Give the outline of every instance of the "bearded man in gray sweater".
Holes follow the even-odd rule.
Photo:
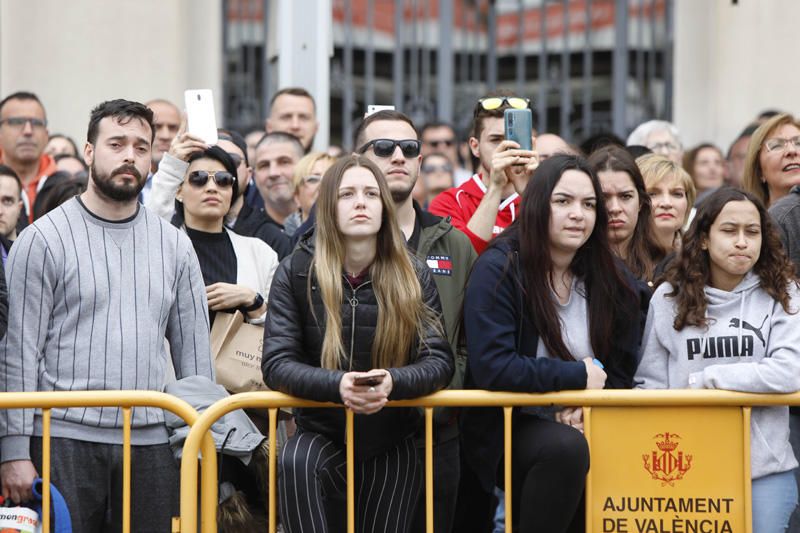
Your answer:
[[[206,293],[197,258],[188,237],[136,202],[150,166],[154,127],[152,111],[140,103],[118,100],[100,103],[91,114],[84,154],[91,171],[87,190],[34,222],[20,235],[7,260],[7,281],[14,297],[9,310],[9,332],[0,345],[0,378],[6,391],[162,390],[172,365],[177,378],[199,374],[214,380],[210,351]],[[52,409],[52,481],[67,499],[74,531],[90,532],[121,529],[122,461],[122,411],[117,407]],[[169,448],[162,410],[153,408],[134,408],[132,418],[132,531],[168,531],[177,504],[178,470]],[[0,411],[0,475],[3,495],[18,503],[30,499],[31,484],[42,461],[42,412],[28,409]],[[169,340],[169,354],[164,339]]]

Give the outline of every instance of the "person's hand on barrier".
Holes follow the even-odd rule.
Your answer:
[[[567,407],[555,413],[556,421],[573,427],[583,433],[584,429],[583,416],[583,411],[581,407]]]
[[[386,405],[393,386],[392,378],[388,371],[380,369],[367,372],[349,372],[343,375],[339,387],[340,395],[345,406],[357,414],[373,414],[379,411]]]
[[[31,461],[26,459],[3,462],[0,466],[0,478],[2,481],[2,496],[7,499],[11,499],[14,503],[19,504],[32,500],[32,485],[34,480],[38,475],[36,469]]]
[[[180,127],[169,148],[168,153],[172,156],[183,161],[187,161],[190,155],[196,152],[204,150],[210,146],[198,137],[186,132],[187,122],[184,116]]]
[[[238,285],[220,282],[206,286],[209,309],[216,311],[236,308],[242,306],[246,307],[251,305],[256,297],[256,293],[251,289],[242,285]]]
[[[595,363],[592,358],[584,358],[582,361],[586,367],[587,377],[586,389],[602,389],[605,384],[607,376],[603,369]]]

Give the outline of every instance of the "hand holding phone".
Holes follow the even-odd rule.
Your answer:
[[[382,383],[386,374],[382,372],[380,373],[373,373],[354,377],[353,380],[354,384],[358,386],[368,386],[373,387],[378,385]]]

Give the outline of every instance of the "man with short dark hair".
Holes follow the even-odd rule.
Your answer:
[[[22,186],[19,178],[12,168],[5,165],[0,165],[0,255],[3,265],[5,265],[7,257],[13,243],[17,237],[17,225],[23,209],[23,205],[21,197],[22,191]]]
[[[266,134],[259,142],[256,147],[256,158],[254,164],[254,177],[256,186],[264,203],[264,211],[269,220],[283,228],[283,221],[297,209],[294,197],[293,174],[295,166],[305,153],[300,139],[290,133],[277,131]]]
[[[514,141],[505,140],[504,111],[511,108],[529,108],[529,100],[505,91],[499,91],[487,95],[479,100],[475,106],[471,137],[469,143],[473,155],[480,160],[480,171],[459,187],[450,189],[438,195],[428,208],[431,213],[444,217],[451,217],[451,223],[469,237],[479,254],[494,236],[498,234],[515,220],[520,202],[520,195],[538,163],[535,152],[521,149]]]
[[[455,187],[459,186],[471,178],[472,173],[459,165],[458,151],[459,141],[455,129],[451,124],[440,121],[428,122],[423,126],[420,132],[420,138],[422,142],[422,153],[423,157],[433,153],[441,153],[447,157],[454,171],[454,177]]]
[[[0,163],[7,165],[15,171],[23,185],[22,199],[29,220],[32,221],[32,207],[41,180],[56,171],[55,161],[43,151],[49,139],[45,109],[37,96],[30,92],[21,91],[12,94],[0,101]]]
[[[317,120],[315,102],[312,95],[305,89],[298,87],[288,87],[277,91],[270,101],[270,112],[265,124],[266,133],[281,132],[290,133],[299,139],[304,149],[304,153],[308,153],[311,149],[315,135],[319,128],[319,124]]]
[[[8,391],[123,390],[161,390],[173,366],[177,378],[198,374],[213,379],[214,373],[210,355],[206,292],[197,258],[189,237],[140,205],[137,199],[150,167],[153,136],[152,111],[140,103],[118,100],[100,103],[92,112],[83,156],[90,167],[88,190],[39,219],[21,233],[8,258],[8,286],[15,295],[9,310],[10,330],[0,345],[0,370]],[[106,408],[54,408],[51,412],[51,475],[70,508],[73,530],[91,533],[118,529],[122,518],[122,409]],[[177,504],[178,470],[170,448],[162,409],[138,408],[131,413],[131,506],[132,532],[168,531]],[[11,410],[0,413],[0,474],[3,496],[19,503],[27,501],[42,458],[42,415],[31,410]]]
[[[473,263],[477,256],[466,236],[449,224],[446,220],[426,212],[412,199],[411,194],[419,174],[421,158],[420,143],[412,121],[401,112],[384,110],[368,115],[355,132],[355,150],[374,162],[383,172],[395,203],[398,222],[410,249],[430,267],[440,296],[446,332],[456,358],[456,371],[449,388],[462,389],[466,357],[457,340],[457,328],[463,297],[463,290]],[[447,533],[451,530],[459,480],[460,465],[457,417],[453,409],[435,409],[434,479],[435,531]],[[413,531],[421,530],[425,513],[424,504],[417,507]],[[417,446],[424,446],[422,439]]]

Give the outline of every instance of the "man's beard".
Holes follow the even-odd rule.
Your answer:
[[[130,164],[121,165],[115,169],[108,175],[102,175],[97,169],[93,160],[90,168],[92,181],[100,192],[112,200],[120,202],[127,202],[136,199],[146,183],[141,174],[136,167]],[[117,184],[113,182],[113,177],[120,174],[129,174],[135,177],[135,183],[131,184]]]
[[[410,184],[410,186],[400,189],[390,188],[391,195],[393,200],[395,204],[399,205],[405,202],[409,197],[412,193],[416,180],[415,182]]]

